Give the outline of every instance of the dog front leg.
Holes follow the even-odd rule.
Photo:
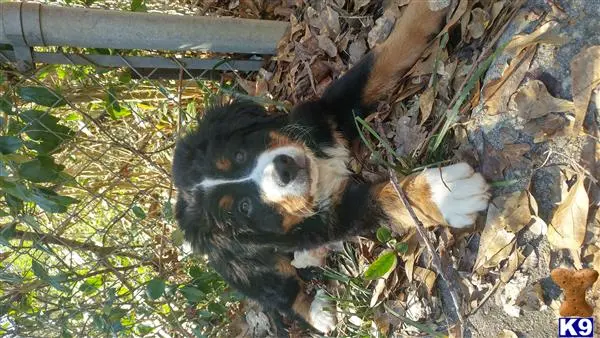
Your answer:
[[[427,227],[438,225],[445,225],[457,228],[466,228],[474,223],[478,212],[487,209],[489,197],[489,187],[482,176],[465,163],[459,163],[445,167],[428,169],[408,176],[400,182],[400,186],[404,191],[411,206],[420,221]],[[415,224],[406,206],[400,198],[395,188],[391,182],[386,182],[375,186],[377,199],[382,209],[392,223],[394,230],[403,234]]]

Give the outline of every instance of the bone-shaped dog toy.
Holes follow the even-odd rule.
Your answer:
[[[562,268],[556,268],[551,273],[552,280],[560,287],[564,290],[564,301],[559,310],[559,314],[564,317],[591,317],[593,314],[593,308],[587,303],[585,298],[586,290],[594,284],[600,274],[592,269],[573,270]]]

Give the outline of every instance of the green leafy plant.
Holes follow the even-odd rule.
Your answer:
[[[96,70],[92,67],[58,66],[42,66],[31,76],[25,77],[12,70],[9,77],[0,70],[0,200],[0,317],[9,319],[0,324],[0,336],[7,335],[62,337],[91,336],[137,337],[154,336],[158,330],[174,336],[222,336],[241,297],[230,289],[202,258],[183,254],[183,234],[174,228],[173,206],[167,171],[177,124],[193,122],[195,116],[178,115],[170,100],[176,89],[168,82],[148,84],[145,80],[134,80],[123,71]],[[138,135],[162,144],[148,146],[148,141],[138,141]],[[195,111],[196,102],[191,100],[181,105]]]

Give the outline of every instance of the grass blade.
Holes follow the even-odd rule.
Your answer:
[[[480,64],[461,92],[453,107],[448,112],[446,116],[446,120],[439,133],[436,137],[432,149],[435,152],[444,139],[449,130],[456,121],[461,107],[464,102],[468,97],[473,89],[476,83],[484,74],[488,69],[494,60],[502,53],[508,42],[506,42],[497,49]]]

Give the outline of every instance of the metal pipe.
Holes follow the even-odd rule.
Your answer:
[[[176,58],[177,61],[164,57],[156,56],[127,56],[86,54],[88,55],[39,52],[32,52],[32,59],[34,63],[53,64],[63,64],[90,65],[104,67],[129,67],[137,69],[141,68],[154,69],[180,69],[182,66],[189,70],[211,70],[228,71],[235,70],[245,72],[258,71],[262,65],[264,61],[256,60],[228,60],[225,62],[219,59]],[[10,51],[0,51],[0,63],[5,60],[14,63],[17,59],[14,52]]]
[[[226,18],[199,16],[185,16],[175,15],[50,6],[27,2],[1,2],[0,7],[0,43],[16,46],[67,46],[91,48],[142,49],[179,51],[207,51],[224,53],[275,54],[277,44],[289,25],[285,22],[234,18]]]

